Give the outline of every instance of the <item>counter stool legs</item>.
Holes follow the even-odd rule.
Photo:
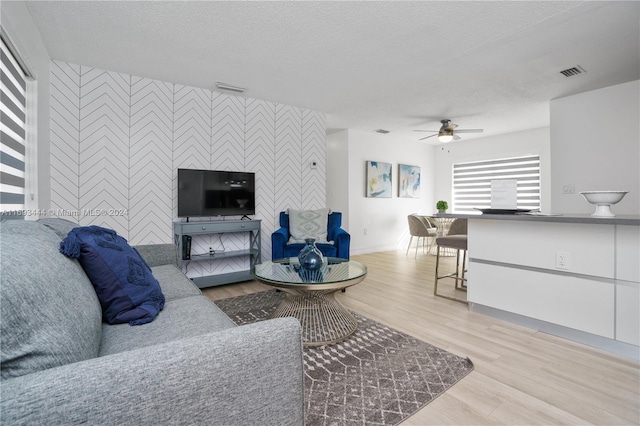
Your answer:
[[[467,291],[466,278],[465,279],[466,267],[466,263],[467,251],[462,249],[463,254],[462,265],[461,275],[459,278],[455,278],[455,288],[463,291]],[[456,277],[458,277],[458,272],[460,265],[459,266],[460,251],[462,250],[457,250],[456,259]]]
[[[467,301],[450,296],[439,294],[437,290],[438,288],[438,280],[445,278],[450,278],[454,280],[455,284],[455,289],[465,291],[467,290],[465,273],[466,273],[466,259],[467,251],[463,250],[462,268],[460,268],[460,249],[456,249],[456,267],[455,272],[439,276],[439,268],[440,252],[441,246],[438,245],[437,248],[434,286],[434,295],[440,297],[466,304],[468,303]]]

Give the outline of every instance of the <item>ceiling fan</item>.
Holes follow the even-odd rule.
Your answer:
[[[456,124],[454,124],[448,119],[441,120],[442,126],[439,130],[413,130],[419,132],[434,132],[434,134],[425,137],[418,140],[422,140],[436,136],[440,142],[449,142],[453,140],[457,140],[462,139],[455,133],[482,133],[484,129],[460,129],[453,131],[459,126]]]

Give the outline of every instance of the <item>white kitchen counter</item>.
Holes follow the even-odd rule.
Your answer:
[[[590,215],[571,215],[517,214],[479,214],[435,214],[434,217],[453,218],[463,218],[487,220],[524,221],[553,223],[551,222],[564,223],[580,223],[593,224],[616,225],[625,225],[640,226],[640,216],[626,215],[619,215],[611,218],[599,217],[594,217]]]
[[[613,218],[596,218],[589,216],[477,215],[440,214],[435,217],[469,218],[468,240],[469,254],[468,291],[467,298],[472,310],[518,323],[523,325],[638,359],[640,354],[640,216],[620,216]]]

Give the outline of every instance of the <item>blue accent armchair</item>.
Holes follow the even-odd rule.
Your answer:
[[[350,234],[341,228],[342,216],[342,212],[333,212],[328,215],[327,240],[334,243],[315,243],[323,255],[329,257],[335,257],[349,260],[350,240]],[[280,212],[279,219],[280,228],[271,235],[272,247],[272,260],[280,259],[290,257],[297,257],[304,244],[300,243],[287,244],[290,236],[289,229],[289,215],[285,212]]]

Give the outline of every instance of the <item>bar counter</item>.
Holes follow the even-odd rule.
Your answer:
[[[611,225],[625,225],[640,226],[640,216],[624,215],[619,215],[615,217],[594,217],[590,215],[556,215],[534,214],[435,214],[434,217],[451,218],[484,219],[482,220],[501,220],[524,221],[540,222],[577,223],[596,224]]]
[[[438,214],[434,217],[468,219],[468,285],[467,299],[471,310],[640,360],[640,216],[618,216],[611,218],[600,218],[587,215],[467,214]]]

